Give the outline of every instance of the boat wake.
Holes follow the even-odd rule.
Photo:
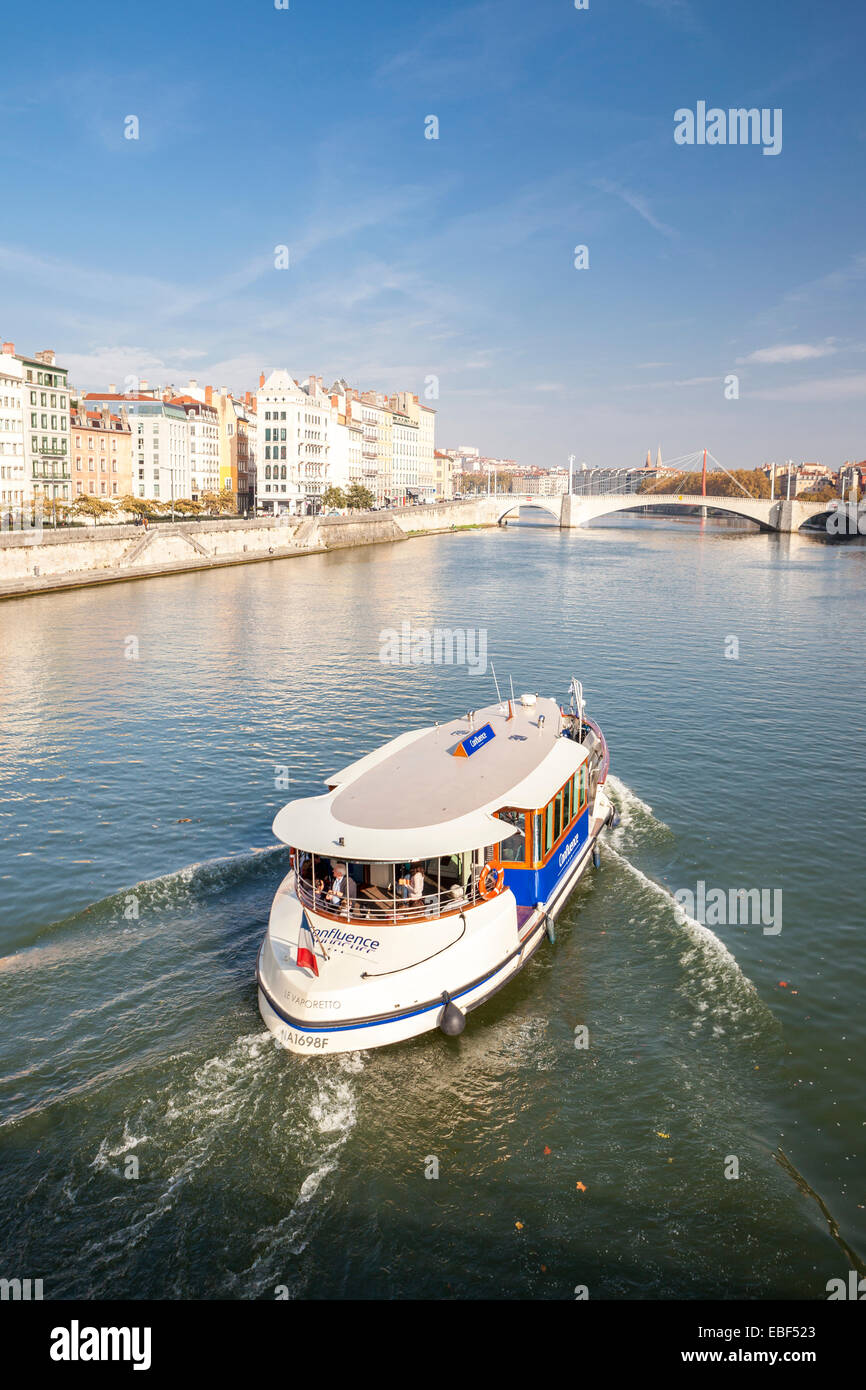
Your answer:
[[[0,957],[0,976],[50,967],[84,956],[90,961],[103,952],[115,953],[122,947],[124,936],[138,943],[165,930],[165,914],[192,908],[259,874],[273,875],[275,864],[283,857],[288,864],[288,849],[278,844],[192,864],[119,890],[67,916],[38,929],[32,940],[13,953]]]
[[[146,1101],[124,1119],[118,1131],[102,1140],[89,1168],[97,1175],[128,1178],[130,1158],[138,1164],[135,1200],[131,1200],[132,1220],[118,1222],[110,1235],[83,1247],[80,1257],[94,1297],[104,1296],[117,1272],[128,1268],[138,1247],[152,1239],[167,1215],[176,1227],[179,1248],[193,1246],[202,1202],[231,1210],[231,1226],[248,1255],[250,1246],[259,1253],[240,1273],[231,1269],[232,1251],[227,1248],[224,1268],[210,1270],[209,1296],[238,1297],[274,1296],[279,1285],[296,1294],[300,1277],[296,1264],[334,1190],[334,1175],[357,1118],[356,1078],[365,1065],[362,1053],[304,1064],[288,1058],[266,1031],[239,1036],[226,1050],[194,1066],[180,1086],[171,1081],[155,1099]],[[221,1174],[241,1132],[249,1138],[248,1161],[261,1192],[262,1206],[273,1211],[273,1218],[255,1225],[258,1204],[249,1211],[249,1220],[238,1222],[230,1191],[220,1185]],[[189,1297],[188,1275],[179,1276],[160,1295],[164,1297]],[[172,1061],[189,1068],[189,1054],[182,1054]],[[285,1183],[285,1171],[304,1176]]]
[[[357,1121],[357,1095],[353,1078],[364,1069],[367,1053],[347,1053],[330,1059],[313,1059],[314,1095],[306,1107],[309,1124],[306,1134],[315,1152],[314,1162],[300,1183],[290,1210],[275,1222],[258,1229],[252,1237],[252,1245],[259,1253],[244,1270],[229,1280],[228,1296],[257,1297],[265,1295],[295,1298],[303,1292],[306,1276],[297,1261],[306,1249],[336,1187],[334,1178],[342,1152]]]
[[[778,1033],[778,1023],[730,949],[712,929],[688,914],[676,900],[672,892],[632,862],[629,853],[671,836],[670,828],[654,816],[651,807],[618,778],[609,776],[606,782],[621,818],[618,827],[606,836],[603,849],[635,883],[648,913],[642,927],[674,941],[679,951],[679,964],[686,977],[678,989],[695,1011],[690,1031],[693,1037],[708,1028],[714,1036],[720,1036],[735,1028],[741,1038],[770,1030]]]

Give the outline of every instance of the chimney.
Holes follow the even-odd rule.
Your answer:
[[[8,342],[4,341],[2,344],[2,353],[8,355],[14,355],[14,342]]]
[[[205,402],[208,406],[213,404],[213,387],[208,384],[205,388]]]
[[[263,388],[265,384],[265,376],[263,372],[261,372],[259,380],[259,389]]]
[[[148,381],[144,379],[139,380],[139,388],[142,393],[148,390]]]
[[[108,393],[112,395],[116,394],[116,383],[110,383],[108,389]]]

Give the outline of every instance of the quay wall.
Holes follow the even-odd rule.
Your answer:
[[[484,498],[335,517],[286,517],[152,523],[147,529],[132,525],[92,525],[74,528],[43,528],[41,532],[0,532],[0,598],[10,598],[59,589],[136,579],[223,566],[284,559],[360,545],[401,542],[414,535],[446,531],[459,527],[495,524],[496,520]]]

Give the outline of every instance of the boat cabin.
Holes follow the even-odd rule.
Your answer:
[[[309,910],[342,922],[410,923],[459,913],[510,889],[520,907],[532,908],[546,899],[588,839],[590,794],[587,752],[555,701],[534,699],[486,708],[445,726],[407,733],[328,779],[328,795],[289,803],[276,817],[273,830],[293,849],[297,896]]]

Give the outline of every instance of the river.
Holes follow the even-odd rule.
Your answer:
[[[428,1297],[572,1299],[580,1286],[593,1298],[821,1298],[866,1244],[866,1170],[863,1159],[864,936],[862,835],[866,732],[862,687],[866,546],[758,533],[745,525],[620,518],[575,532],[537,523],[16,600],[0,604],[0,1243],[4,1276],[43,1278],[46,1298]],[[258,1015],[253,970],[271,899],[288,861],[270,826],[284,800],[321,791],[326,775],[398,732],[488,702],[495,694],[490,670],[381,664],[381,632],[411,625],[483,630],[501,684],[563,697],[574,674],[609,741],[620,825],[569,901],[550,944],[452,1040],[435,1033],[398,1047],[334,1058],[289,1056],[272,1041]],[[696,887],[760,889],[779,910],[772,921],[702,923],[682,902]]]

